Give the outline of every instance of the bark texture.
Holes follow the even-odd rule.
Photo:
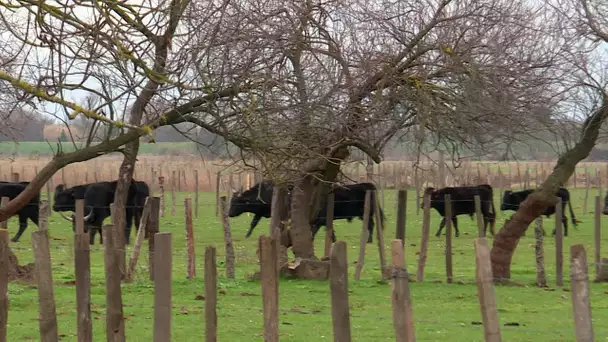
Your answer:
[[[304,168],[305,176],[296,182],[292,195],[291,212],[290,242],[293,248],[293,252],[296,258],[309,259],[314,258],[314,252],[310,222],[314,219],[319,210],[322,199],[326,197],[339,172],[342,161],[349,157],[348,146],[344,145],[329,152],[329,157],[313,161]],[[375,155],[374,161],[379,162],[379,158]]]
[[[544,183],[521,204],[518,210],[511,217],[494,237],[493,246],[491,252],[492,271],[495,282],[503,282],[510,279],[510,268],[513,255],[519,241],[530,224],[549,206],[557,203],[556,194],[560,187],[564,185],[573,173],[578,162],[586,158],[596,143],[601,125],[608,117],[608,99],[605,95],[601,108],[590,116],[583,125],[580,141],[572,148],[559,158],[553,171]]]

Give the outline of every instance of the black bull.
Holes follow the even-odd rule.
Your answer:
[[[476,186],[448,187],[437,190],[431,187],[425,189],[424,194],[430,196],[430,207],[435,209],[442,217],[440,226],[435,236],[439,237],[446,222],[445,203],[445,195],[450,195],[452,216],[451,218],[455,232],[455,236],[459,237],[459,232],[457,220],[457,216],[466,214],[472,217],[475,212],[475,206],[474,199],[476,195],[480,196],[481,211],[484,222],[484,235],[487,231],[488,222],[491,224],[491,232],[494,235],[496,213],[493,200],[493,191],[491,186],[486,184]],[[424,201],[420,206],[424,208]]]
[[[605,197],[604,204],[604,206],[602,212],[602,214],[607,215],[608,215],[608,191]]]
[[[502,199],[501,208],[502,211],[509,210],[517,211],[520,205],[534,190],[530,189],[520,191],[513,191],[509,190],[505,191]],[[579,222],[575,217],[572,207],[570,198],[570,194],[568,190],[564,188],[560,188],[556,194],[557,197],[560,197],[562,204],[562,221],[564,229],[564,236],[568,236],[568,225],[567,218],[565,214],[566,205],[568,205],[573,226],[576,227]],[[553,205],[548,207],[541,215],[548,217],[555,213],[555,206]],[[555,235],[555,228],[552,234]]]
[[[20,209],[16,213],[19,219],[19,229],[15,236],[10,240],[13,242],[18,242],[20,238],[27,228],[28,224],[27,220],[29,219],[37,225],[38,225],[39,215],[39,211],[40,193],[38,192],[31,200]],[[12,200],[25,190],[29,182],[10,182],[0,181],[0,197],[7,197]]]
[[[272,195],[274,186],[271,181],[264,181],[241,193],[234,192],[231,202],[228,215],[230,217],[235,217],[247,212],[254,213],[246,238],[250,236],[262,217],[271,218],[271,209]],[[334,193],[334,220],[345,219],[350,223],[354,217],[358,217],[363,221],[365,195],[367,190],[376,190],[376,187],[370,183],[360,183],[342,186],[336,186],[330,191]],[[326,218],[326,200],[324,199],[320,205],[320,209],[315,218],[310,222],[313,240],[320,227],[327,225]],[[370,208],[370,221],[368,227],[368,243],[373,242],[373,237],[375,201],[372,201]],[[293,185],[288,185],[288,195],[289,207],[291,203],[291,196],[294,189]],[[384,221],[384,214],[381,208],[379,208],[382,224]],[[336,241],[334,232],[332,230],[332,242]]]
[[[68,188],[61,184],[56,187],[53,210],[58,212],[69,211],[75,211],[75,203],[77,199],[84,199],[85,227],[86,232],[91,228],[90,237],[90,244],[93,245],[95,240],[95,234],[99,232],[100,236],[100,243],[103,243],[103,236],[101,232],[101,227],[105,218],[111,216],[110,205],[114,199],[114,194],[116,189],[117,181],[105,182],[91,183]],[[136,230],[138,232],[140,220],[142,215],[146,197],[149,197],[149,187],[145,182],[133,180],[128,192],[125,213],[126,222],[124,231],[125,237],[125,241],[128,245],[130,238],[131,228],[134,218]]]

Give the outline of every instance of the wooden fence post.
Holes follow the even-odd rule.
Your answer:
[[[497,342],[501,341],[500,326],[497,310],[493,282],[493,278],[490,260],[490,250],[488,246],[487,238],[475,238],[474,243],[476,254],[476,280],[477,284],[481,311],[484,327],[485,337],[485,341],[493,342]]]
[[[536,219],[535,232],[535,238],[536,242],[535,249],[536,271],[536,282],[538,287],[547,287],[546,277],[544,263],[544,233],[542,216],[540,216]]]
[[[149,280],[154,280],[154,264],[155,260],[154,256],[155,250],[155,234],[159,232],[159,225],[160,197],[153,197],[148,199],[150,204],[149,207],[150,209],[146,226],[145,227],[146,231],[146,235],[148,238],[148,260]]]
[[[451,197],[448,193],[445,196],[445,217],[446,239],[445,255],[446,269],[446,273],[447,283],[452,283],[453,279],[452,247],[452,210]]]
[[[160,232],[155,234],[155,242],[156,246],[155,255],[155,272],[154,309],[154,329],[153,338],[155,342],[160,342],[171,341],[172,292],[172,236],[170,232]]]
[[[38,281],[39,313],[39,324],[40,340],[43,342],[58,341],[58,336],[56,310],[54,295],[53,282],[51,266],[51,256],[49,243],[48,230],[39,230],[32,232],[32,243],[35,259],[35,267],[36,277]]]
[[[563,243],[562,216],[562,205],[561,198],[558,198],[558,202],[555,206],[555,236],[556,268],[556,286],[563,286]]]
[[[219,171],[216,175],[216,217],[219,216],[220,204],[220,190],[221,178],[221,174]]]
[[[589,286],[588,268],[585,249],[583,244],[571,245],[570,253],[571,257],[571,295],[573,310],[573,314],[575,326],[576,340],[581,341],[590,342],[594,341],[594,335],[592,323],[591,305],[589,295],[590,291]]]
[[[164,185],[164,176],[157,177],[159,178],[158,179],[160,192],[160,202],[159,211],[160,217],[164,217],[166,208],[165,192]]]
[[[89,232],[84,232],[84,199],[77,199],[75,203],[75,252],[74,256],[76,291],[77,315],[77,329],[78,341],[93,342],[93,337],[92,324],[90,307],[91,303],[90,294],[90,255]]]
[[[404,243],[398,239],[392,240],[392,276],[393,280],[392,285],[392,297],[393,323],[395,331],[396,342],[411,342],[415,341],[415,335],[412,306],[407,269],[405,266],[404,255]]]
[[[205,264],[204,273],[205,295],[205,342],[217,342],[217,314],[216,310],[217,302],[217,279],[216,256],[216,249],[212,246],[208,246],[205,251]]]
[[[186,236],[187,258],[187,276],[190,280],[195,278],[196,274],[195,261],[194,238],[193,230],[192,207],[192,202],[190,198],[186,198],[184,201],[185,213],[185,224]]]
[[[369,234],[368,230],[370,218],[371,192],[371,190],[366,190],[366,193],[364,203],[364,208],[363,223],[360,240],[360,250],[358,259],[355,271],[354,280],[360,280],[361,271],[364,265],[365,249]]]
[[[228,216],[227,203],[226,196],[222,196],[220,199],[220,205],[219,205],[224,233],[225,247],[225,257],[226,273],[226,277],[230,279],[234,279],[235,275],[235,259],[234,248],[232,243],[231,232]]]
[[[47,200],[40,200],[39,205],[39,216],[38,229],[41,230],[48,230],[48,218],[47,214],[49,205],[49,201]]]
[[[172,169],[171,184],[171,198],[172,202],[171,207],[171,216],[175,216],[176,212],[176,171]]]
[[[485,231],[484,229],[485,227],[481,210],[481,200],[479,195],[475,195],[474,198],[475,209],[478,228],[478,237],[485,237]]]
[[[102,234],[104,234],[104,245],[106,280],[106,337],[108,342],[119,342],[126,341],[121,290],[121,273],[118,255],[116,248],[116,242],[113,236],[116,232],[113,225],[105,225],[102,230]]]
[[[596,276],[600,274],[601,254],[600,247],[601,249],[601,214],[602,210],[601,201],[601,197],[596,195],[595,202],[594,239],[594,256],[595,270]]]
[[[198,218],[199,206],[199,177],[198,170],[194,170],[194,185],[195,191],[194,204],[194,212],[195,218]]]
[[[7,330],[8,308],[8,280],[9,258],[10,252],[8,244],[9,238],[8,231],[6,228],[7,221],[3,221],[0,225],[1,229],[0,230],[0,342],[7,342]],[[8,201],[8,197],[2,197],[2,206],[5,206]]]
[[[327,195],[326,218],[326,227],[327,227],[325,236],[324,257],[329,257],[330,256],[333,243],[332,238],[334,234],[333,226],[334,214],[334,200],[335,198],[334,193],[330,193]]]
[[[350,318],[349,310],[348,287],[348,276],[347,278],[348,269],[346,243],[343,241],[337,241],[332,248],[330,262],[330,286],[332,310],[332,319],[334,338],[334,342],[342,342],[351,341]]]
[[[372,192],[373,196],[373,200],[375,221],[376,229],[377,240],[379,252],[379,256],[381,275],[381,279],[384,280],[388,278],[387,270],[386,265],[383,234],[384,225],[381,217],[380,210],[380,202],[378,199],[378,191]]]
[[[424,278],[424,270],[426,263],[427,256],[428,244],[430,225],[430,204],[431,200],[430,195],[426,194],[424,197],[423,222],[420,251],[419,255],[417,275],[416,276],[417,282],[422,282]]]
[[[403,245],[405,242],[406,224],[407,196],[407,190],[398,190],[397,214],[396,233],[396,239],[400,239]]]
[[[259,238],[260,264],[260,276],[262,289],[263,305],[264,327],[264,342],[277,342],[279,339],[279,334],[278,297],[278,283],[277,260],[277,254],[271,237],[261,235]]]

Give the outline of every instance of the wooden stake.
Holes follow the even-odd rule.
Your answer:
[[[490,251],[488,247],[487,238],[475,238],[474,243],[476,254],[476,273],[479,301],[484,327],[485,337],[485,341],[492,342],[501,342],[500,325],[497,310],[490,259]]]

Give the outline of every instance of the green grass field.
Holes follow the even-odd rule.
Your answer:
[[[183,193],[178,195],[176,215],[171,218],[169,209],[161,220],[160,230],[173,233],[173,300],[172,341],[202,341],[204,337],[204,301],[196,300],[196,296],[204,294],[203,275],[204,247],[215,245],[218,253],[218,319],[219,341],[262,341],[263,322],[260,282],[247,280],[247,276],[259,269],[256,256],[257,236],[268,231],[269,220],[262,220],[250,239],[244,238],[250,219],[245,214],[231,221],[236,257],[236,280],[225,279],[222,227],[215,215],[214,193],[201,193],[199,218],[194,220],[197,278],[191,281],[186,279],[186,258],[183,199],[190,194]],[[483,341],[483,327],[472,323],[482,321],[474,280],[475,262],[473,242],[476,230],[475,222],[464,216],[460,216],[461,237],[453,239],[455,281],[465,284],[445,284],[444,237],[433,237],[440,220],[433,210],[425,283],[410,283],[417,340],[422,341]],[[497,286],[496,293],[503,341],[575,341],[570,293],[560,288],[548,291],[534,287],[535,275],[534,242],[533,235],[530,231],[521,241],[514,257],[512,279],[530,285],[524,288]],[[394,341],[389,283],[380,283],[377,243],[367,245],[366,259],[360,282],[352,280],[362,222],[356,218],[352,223],[337,220],[335,227],[337,238],[347,242],[348,250],[351,327],[353,341]],[[280,337],[282,341],[333,341],[329,282],[282,279],[280,283]],[[59,326],[62,341],[76,341],[76,302],[74,280],[72,230],[58,214],[49,217],[54,282]],[[122,285],[126,333],[128,341],[151,341],[153,330],[153,283],[147,280],[147,254],[144,246],[135,283]],[[9,284],[8,341],[39,340],[37,289],[33,286]],[[92,313],[94,320],[94,340],[105,340],[105,281],[102,246],[96,244],[91,250]],[[564,263],[565,287],[569,287],[569,246],[576,243],[584,243],[589,261],[593,259],[593,214],[582,214],[583,190],[572,191],[575,213],[583,223],[564,240]],[[592,311],[596,341],[608,340],[608,286],[604,284],[591,284]],[[406,260],[409,272],[415,274],[420,237],[422,215],[416,216],[415,199],[410,191],[407,217]],[[385,237],[387,256],[395,231],[396,192],[386,191],[384,208],[387,219]],[[30,227],[19,243],[10,243],[21,264],[32,262],[31,233],[34,228]],[[548,235],[545,241],[546,270],[550,286],[555,284],[555,258],[554,239]],[[318,254],[322,254],[323,238],[318,238],[314,246]],[[549,235],[555,221],[545,218],[545,229]],[[9,224],[11,236],[17,231],[17,223],[14,217]],[[603,235],[604,257],[608,252],[608,234]],[[508,216],[499,212],[497,229]],[[520,326],[503,326],[516,321]],[[495,206],[500,203],[496,193]],[[595,276],[590,264],[590,276]]]

